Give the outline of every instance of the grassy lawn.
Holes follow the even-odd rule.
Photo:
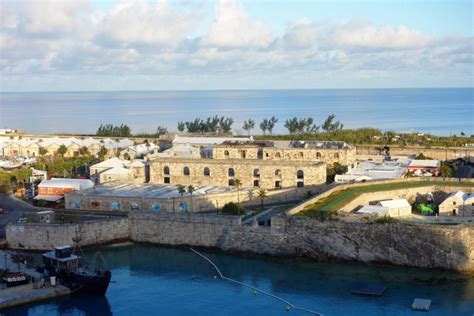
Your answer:
[[[321,210],[328,211],[335,211],[341,208],[362,194],[371,192],[395,190],[407,188],[412,188],[436,185],[463,187],[474,187],[474,183],[464,182],[451,182],[429,181],[422,181],[418,182],[408,182],[390,183],[364,186],[351,188],[343,190],[337,191],[313,204],[307,206],[300,212],[295,215],[300,216],[310,216],[313,212]]]

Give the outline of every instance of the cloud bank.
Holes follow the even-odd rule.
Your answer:
[[[195,7],[175,6],[165,1],[130,0],[118,2],[106,11],[100,10],[87,0],[63,1],[45,0],[41,1],[0,2],[0,61],[2,89],[8,89],[10,81],[28,84],[46,77],[52,85],[58,80],[70,80],[74,83],[74,78],[96,78],[100,76],[127,86],[126,80],[152,80],[156,78],[179,78],[188,83],[194,78],[218,78],[225,75],[236,79],[240,84],[249,78],[256,81],[263,77],[269,89],[273,82],[285,82],[274,78],[293,78],[307,88],[315,77],[315,89],[319,80],[333,80],[334,86],[346,78],[350,81],[379,80],[392,82],[416,74],[418,79],[454,77],[459,82],[472,83],[474,55],[473,50],[474,38],[454,36],[448,38],[420,32],[403,25],[375,25],[366,20],[354,20],[342,22],[316,21],[303,17],[290,22],[283,33],[278,33],[257,17],[251,16],[243,5],[236,1],[220,1],[215,4],[212,18],[209,22]],[[202,89],[207,88],[204,79]],[[197,83],[190,86],[200,88]]]

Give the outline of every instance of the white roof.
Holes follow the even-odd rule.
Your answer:
[[[127,160],[123,160],[116,157],[114,157],[109,159],[108,159],[94,165],[90,166],[90,168],[108,168],[123,167],[121,168],[128,166],[130,162]]]
[[[371,214],[384,215],[388,210],[388,208],[386,207],[381,206],[377,205],[366,205],[357,211],[358,214]]]
[[[408,167],[430,167],[435,168],[439,167],[440,163],[440,161],[438,160],[413,160],[409,163]]]
[[[379,204],[381,206],[389,208],[394,208],[411,207],[411,206],[406,199],[396,199],[392,200],[380,201]]]
[[[174,144],[186,144],[186,143],[198,145],[205,145],[212,144],[217,145],[222,143],[226,141],[249,141],[252,139],[248,137],[194,137],[180,136],[176,136],[173,141]]]
[[[36,200],[43,200],[53,202],[57,201],[63,198],[65,196],[49,195],[38,195],[33,198]],[[40,212],[37,213],[40,214]]]
[[[128,169],[121,167],[114,167],[112,168],[111,168],[102,173],[102,174],[107,175],[119,175],[128,174],[131,172],[130,169]]]
[[[87,179],[82,179],[62,178],[53,178],[49,180],[42,180],[38,187],[45,187],[68,188],[72,188],[76,190],[82,190],[92,188],[94,187],[94,183],[91,180]]]
[[[450,193],[448,197],[446,198],[457,198],[462,200],[466,200],[468,198],[468,194],[467,194],[462,191],[456,191],[451,193]]]

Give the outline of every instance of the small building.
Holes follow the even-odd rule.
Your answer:
[[[148,154],[156,153],[159,151],[160,147],[157,145],[153,143],[145,143],[137,145],[131,146],[130,146],[120,152],[120,157],[124,158],[127,157],[127,159],[133,159],[137,158],[142,157]]]
[[[53,211],[40,211],[35,214],[36,219],[35,222],[42,223],[48,223],[46,224],[54,223],[55,221],[55,212]]]
[[[55,202],[63,198],[65,194],[75,191],[81,191],[87,189],[93,188],[94,184],[91,180],[87,179],[58,178],[53,178],[49,180],[43,180],[38,186],[38,195],[33,199],[38,200],[42,200],[50,202]]]
[[[388,215],[388,208],[386,207],[381,206],[377,205],[366,205],[364,206],[356,212],[357,214],[366,215],[373,215],[378,217],[382,217],[386,215]]]
[[[472,193],[466,195],[463,203],[461,216],[474,216],[474,193]]]
[[[387,212],[386,215],[393,217],[406,217],[411,215],[412,208],[409,202],[405,199],[394,199],[392,200],[379,201],[376,205],[381,206],[387,208]]]
[[[410,162],[406,168],[407,172],[412,172],[416,175],[420,175],[437,176],[439,173],[440,161],[438,160],[417,160],[415,159]]]
[[[439,206],[439,215],[450,216],[450,215],[455,216],[460,214],[468,199],[470,196],[462,191],[457,191],[451,193]],[[473,200],[474,203],[474,199]]]

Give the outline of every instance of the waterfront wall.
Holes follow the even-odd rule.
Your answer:
[[[474,148],[464,147],[444,147],[446,148],[438,147],[405,146],[404,146],[390,145],[390,152],[392,156],[416,156],[422,153],[426,156],[434,159],[441,160],[451,160],[461,158],[465,158],[470,161],[474,161]],[[356,145],[356,151],[358,155],[376,155],[382,153],[381,149],[385,146],[381,145],[376,145],[363,144],[359,145]]]
[[[120,219],[108,219],[84,222],[61,224],[45,224],[41,223],[21,224],[9,224],[6,228],[6,239],[10,248],[17,249],[44,250],[48,250],[60,245],[74,245],[76,240],[80,246],[88,246],[126,240],[129,240],[129,221],[125,218]]]
[[[422,225],[349,223],[336,221],[324,222],[306,218],[287,218],[273,217],[271,228],[265,227],[251,227],[243,226],[230,230],[219,240],[218,247],[224,251],[257,253],[266,255],[287,256],[303,256],[318,259],[324,259],[355,261],[370,263],[382,263],[423,268],[438,268],[466,272],[474,272],[474,230],[469,226],[448,226]]]

